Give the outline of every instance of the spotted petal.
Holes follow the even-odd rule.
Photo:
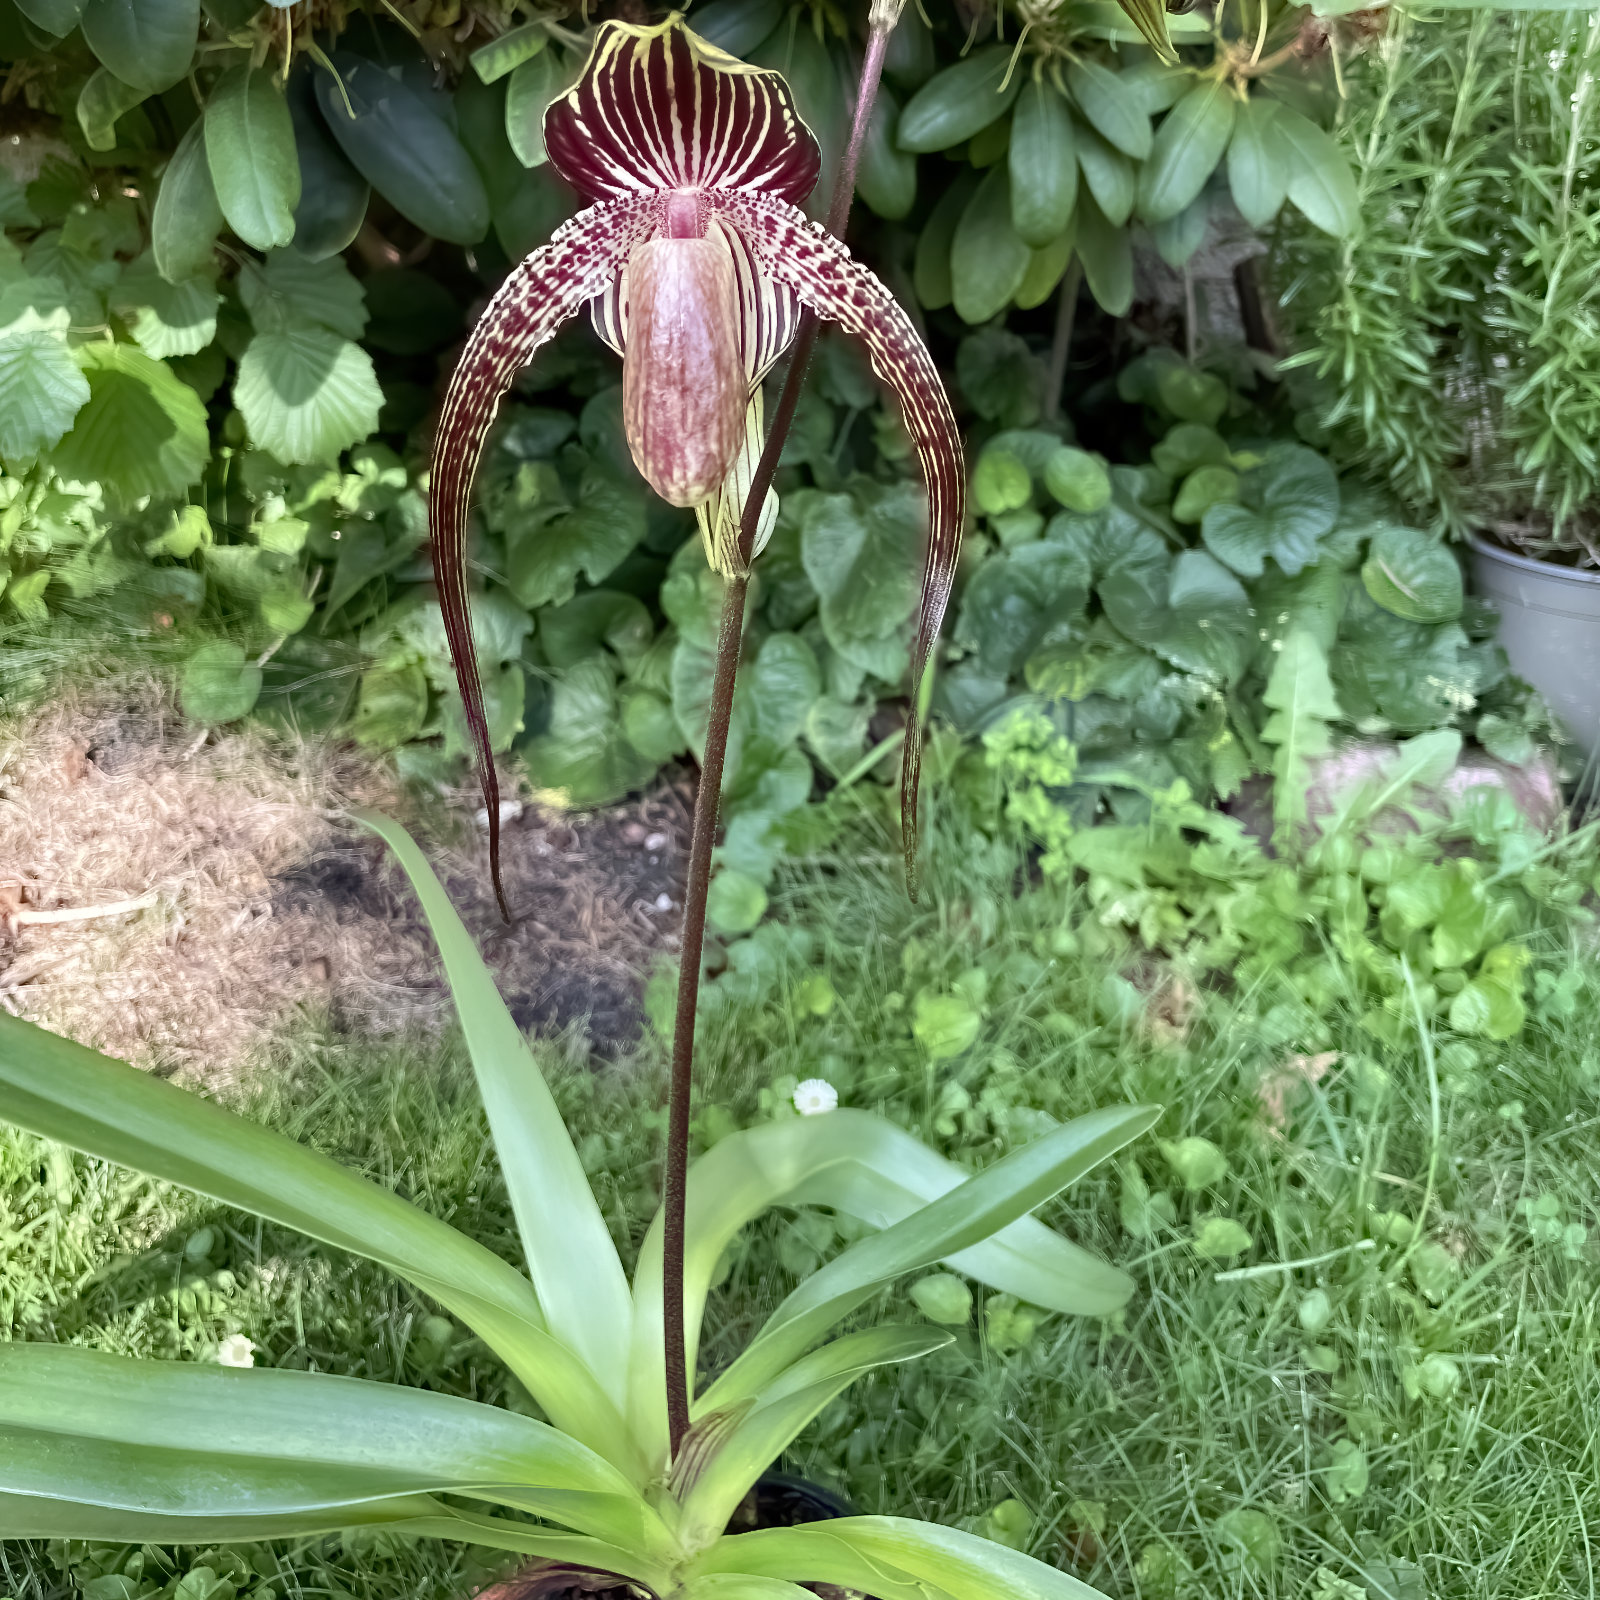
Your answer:
[[[506,279],[475,327],[451,379],[433,449],[429,495],[434,565],[442,614],[468,726],[471,731],[488,814],[491,870],[503,913],[507,911],[499,874],[499,796],[471,630],[466,580],[465,535],[470,493],[484,443],[500,402],[515,375],[566,321],[618,277],[633,247],[658,228],[662,205],[659,195],[634,195],[593,206],[562,226],[547,245],[532,252]]]
[[[798,115],[790,91],[780,75],[745,64],[695,35],[675,16],[654,27],[608,22],[600,27],[589,59],[574,88],[552,102],[545,116],[545,144],[552,165],[587,201],[675,189],[733,189],[765,192],[793,202],[804,199],[815,185],[821,165],[817,143]]]
[[[916,713],[922,684],[950,595],[965,513],[965,464],[955,420],[934,362],[906,314],[882,283],[849,255],[848,248],[792,205],[763,194],[718,192],[709,197],[714,210],[744,238],[762,274],[790,290],[822,319],[834,322],[864,342],[876,373],[896,392],[926,480],[929,502],[929,536],[922,588],[919,628],[912,656],[911,707],[902,763],[902,823],[908,882],[915,891],[921,739]]]

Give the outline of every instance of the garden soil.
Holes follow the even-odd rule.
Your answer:
[[[214,1083],[233,1081],[296,1016],[364,1034],[449,1028],[454,1018],[430,938],[406,882],[378,842],[349,820],[349,807],[376,806],[400,818],[417,833],[524,1029],[585,1028],[596,1052],[615,1055],[639,1036],[642,987],[659,955],[675,954],[692,803],[691,779],[671,774],[636,801],[595,816],[535,802],[507,807],[502,858],[514,924],[502,923],[489,886],[484,819],[467,790],[422,805],[376,760],[351,744],[308,741],[249,726],[202,736],[154,681],[110,698],[69,700],[0,727],[0,1007],[161,1073]]]

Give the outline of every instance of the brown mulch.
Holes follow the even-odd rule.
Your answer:
[[[299,1014],[339,1029],[382,1034],[418,1026],[441,1030],[454,1020],[433,948],[410,890],[378,841],[348,820],[348,806],[374,806],[402,819],[417,835],[492,967],[513,1013],[525,1029],[547,1032],[580,1023],[596,1051],[613,1056],[638,1038],[643,987],[658,956],[675,951],[693,791],[690,774],[668,774],[641,798],[599,814],[573,814],[529,803],[503,827],[503,863],[514,923],[501,922],[487,879],[486,834],[467,790],[427,805],[400,790],[385,765],[352,745],[290,738],[255,726],[219,732],[202,741],[154,681],[95,700],[66,699],[0,727],[0,1006],[141,1065],[215,1082],[236,1077],[264,1042]]]

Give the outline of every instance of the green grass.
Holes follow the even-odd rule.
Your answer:
[[[836,859],[789,872],[774,892],[776,914],[716,984],[703,1027],[700,1138],[781,1113],[795,1079],[828,1077],[845,1103],[877,1108],[963,1161],[981,1165],[1056,1119],[1117,1099],[1163,1102],[1159,1139],[1207,1138],[1227,1163],[1216,1180],[1187,1193],[1156,1137],[1067,1195],[1047,1219],[1132,1272],[1138,1291],[1113,1322],[1043,1317],[990,1298],[948,1351],[860,1385],[822,1414],[787,1464],[841,1489],[863,1508],[963,1523],[1021,1543],[1115,1596],[1589,1597],[1600,1552],[1600,1345],[1593,1148],[1600,1115],[1600,989],[1576,956],[1547,940],[1545,965],[1576,968],[1576,1005],[1555,1003],[1505,1046],[1419,1038],[1388,1048],[1361,1031],[1353,980],[1317,1013],[1212,986],[1183,1030],[1153,1022],[1147,998],[1170,974],[1129,957],[1066,890],[1013,891],[1020,863],[1008,850],[935,840],[923,904],[907,903],[892,861],[851,837]],[[0,1134],[0,1336],[79,1339],[138,1354],[206,1359],[224,1334],[245,1331],[272,1364],[320,1368],[526,1405],[479,1347],[382,1274],[196,1200]],[[380,1050],[357,1039],[289,1038],[250,1111],[377,1176],[514,1259],[513,1227],[468,1076],[451,1049]],[[454,1551],[336,1540],[293,1552],[257,1551],[230,1570],[224,1557],[71,1551],[73,1581],[139,1568],[135,1583],[90,1586],[90,1600],[346,1595],[375,1600],[462,1594],[484,1574]],[[573,1040],[547,1046],[544,1057],[617,1237],[634,1244],[653,1208],[662,1048],[649,1034],[632,1063],[596,1076]],[[770,1217],[740,1240],[711,1310],[705,1363],[720,1363],[839,1236],[831,1218],[814,1212]],[[36,1600],[60,1589],[66,1552],[9,1547],[0,1588]],[[1287,1087],[1283,1129],[1265,1124],[1259,1086],[1294,1055],[1341,1052],[1320,1082]],[[1206,1218],[1231,1218],[1252,1241],[1237,1257],[1203,1259],[1194,1238]],[[973,1028],[970,1046],[937,1060],[925,1048]],[[872,1316],[919,1316],[899,1289]]]

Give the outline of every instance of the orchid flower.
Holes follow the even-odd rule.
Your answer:
[[[549,106],[544,125],[549,162],[588,204],[510,274],[474,329],[448,388],[433,455],[429,509],[443,619],[474,744],[490,823],[491,868],[498,892],[498,791],[472,640],[465,576],[465,527],[474,474],[498,405],[515,375],[566,320],[588,305],[597,334],[623,358],[624,422],[631,453],[646,481],[670,504],[694,508],[711,565],[727,579],[745,575],[738,528],[763,438],[761,381],[792,342],[804,307],[863,341],[876,373],[897,395],[928,486],[929,530],[902,771],[902,818],[908,877],[914,872],[921,742],[914,709],[949,595],[964,514],[964,461],[954,417],[934,363],[906,314],[880,281],[798,208],[819,178],[820,152],[780,74],[747,65],[696,36],[676,13],[657,26],[604,23],[576,85]],[[751,554],[763,546],[776,519],[777,498],[768,491]]]

